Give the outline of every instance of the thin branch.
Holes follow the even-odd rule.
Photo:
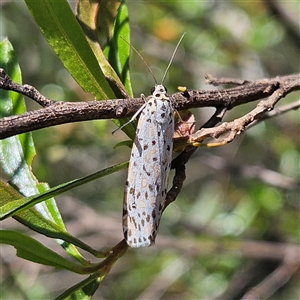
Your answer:
[[[236,119],[231,122],[225,122],[218,126],[213,128],[203,128],[198,131],[190,136],[190,140],[189,142],[193,145],[197,145],[197,142],[200,143],[207,138],[217,139],[224,135],[226,135],[219,140],[215,141],[205,144],[209,147],[219,146],[224,145],[233,141],[236,136],[242,133],[245,129],[255,122],[263,118],[266,113],[274,109],[274,107],[278,101],[284,97],[289,93],[294,90],[300,88],[300,82],[299,78],[295,78],[293,82],[283,82],[267,99],[261,100],[253,110],[241,117]],[[291,107],[294,109],[294,106]]]
[[[246,127],[246,129],[250,129],[249,128],[254,126],[258,123],[266,120],[283,114],[288,112],[292,110],[295,110],[300,108],[300,100],[295,101],[295,102],[275,108],[272,111],[268,112],[267,112],[258,120],[253,121],[253,122]]]
[[[209,84],[216,86],[228,84],[239,85],[243,85],[251,83],[251,81],[243,79],[231,78],[216,78],[211,75],[212,74],[206,73],[205,75],[206,83]]]
[[[283,105],[279,107],[274,109],[270,112],[266,113],[261,119],[261,121],[266,119],[271,118],[275,116],[278,116],[292,110],[295,110],[300,108],[300,100],[298,100],[294,102],[286,105]]]
[[[4,70],[0,68],[0,88],[22,93],[45,107],[19,115],[6,117],[0,119],[0,140],[14,135],[52,126],[68,123],[99,119],[119,119],[133,116],[136,111],[142,106],[144,102],[143,98],[121,99],[117,99],[100,101],[72,102],[53,101],[48,99],[43,96],[34,88],[27,85],[21,89],[19,84],[13,84],[11,80]],[[181,92],[169,95],[175,109],[180,110],[199,107],[211,107],[231,109],[236,106],[270,96],[284,84],[290,86],[289,92],[300,89],[299,82],[299,74],[295,74],[271,79],[266,79],[254,82],[243,86],[218,91],[206,91],[188,90],[182,94]]]
[[[32,86],[26,84],[22,85],[15,82],[11,80],[11,79],[6,72],[2,69],[0,69],[0,83],[1,83],[0,87],[5,90],[8,90],[13,91],[28,97],[35,101],[36,102],[43,107],[47,107],[48,106],[53,105],[57,102],[50,100],[41,94],[40,94],[38,90]]]

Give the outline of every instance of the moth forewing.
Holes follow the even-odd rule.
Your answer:
[[[154,243],[161,217],[162,211],[164,207],[172,156],[172,152],[174,128],[173,108],[167,95],[165,88],[161,85],[156,85],[152,96],[148,101],[142,111],[138,122],[136,135],[131,154],[129,165],[128,176],[125,188],[124,197],[123,222],[123,227],[124,235],[128,245],[132,247],[140,247],[149,246]]]

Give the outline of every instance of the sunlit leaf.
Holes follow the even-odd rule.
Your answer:
[[[46,265],[53,266],[53,267],[66,269],[73,272],[81,274],[88,274],[91,270],[86,266],[81,265],[73,263],[46,247],[39,242],[32,238],[24,234],[18,232],[6,230],[2,230],[0,233],[0,243],[10,245],[16,248],[17,252],[17,256],[30,261],[41,264]],[[95,268],[92,264],[90,268]]]
[[[37,194],[41,192],[45,192],[49,187],[46,183],[39,183],[31,169],[31,164],[35,154],[35,149],[31,133],[27,133],[20,135],[11,137],[0,141],[0,160],[1,166],[5,174],[9,176],[11,184],[17,187],[19,192],[26,196]],[[63,221],[56,204],[55,200],[48,197],[47,201],[37,204],[34,209],[39,215],[34,217],[31,215],[30,220],[23,216],[22,220],[24,224],[35,226],[40,228],[47,227],[47,223],[50,222],[54,224],[59,228],[61,232],[67,232]],[[23,97],[19,94],[8,91],[0,90],[0,117],[22,113],[26,111]],[[0,65],[4,67],[6,71],[14,81],[21,83],[21,72],[19,67],[12,47],[9,41],[6,40],[0,44]],[[80,260],[84,261],[83,257],[79,253],[74,246],[58,240],[65,249],[68,249],[68,253]],[[9,205],[17,198],[7,198],[1,197],[1,213],[5,211],[4,205]]]
[[[46,0],[42,1],[36,0],[25,0],[25,1],[41,31],[60,59],[71,74],[78,83],[85,91],[90,92],[98,99],[113,99],[115,96],[110,87],[94,55],[78,22],[67,1],[63,0],[56,1]]]

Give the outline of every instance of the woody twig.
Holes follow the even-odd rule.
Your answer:
[[[144,101],[141,97],[128,99],[113,99],[100,101],[72,102],[55,101],[48,99],[39,93],[34,87],[27,85],[21,85],[13,82],[4,70],[0,68],[0,89],[14,91],[22,94],[30,98],[40,104],[43,108],[27,112],[19,115],[9,116],[0,119],[0,140],[14,135],[61,124],[99,119],[119,119],[133,116],[136,111],[143,105]],[[268,79],[260,80],[254,82],[228,89],[211,91],[186,90],[184,93],[180,92],[170,95],[170,98],[175,109],[178,110],[201,107],[214,107],[220,111],[224,109],[229,110],[239,105],[269,97],[279,90],[273,97],[277,99],[274,104],[290,92],[300,89],[300,74],[293,74],[285,76]],[[221,129],[217,127],[211,132],[203,134],[203,132],[192,137],[194,141],[200,142],[206,134],[216,136],[224,131],[224,124]],[[236,124],[231,128],[238,128],[242,129],[244,124],[249,123],[249,116],[245,117],[247,120],[243,123]],[[256,117],[263,117],[263,113],[271,109],[272,105],[265,109],[260,109],[261,113],[257,112]],[[270,105],[263,101],[261,105]],[[226,132],[230,125],[226,124]],[[217,121],[221,121],[220,117]]]

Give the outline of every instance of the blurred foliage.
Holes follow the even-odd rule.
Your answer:
[[[293,111],[253,127],[229,145],[215,149],[199,149],[187,165],[187,177],[182,191],[177,200],[164,212],[157,240],[157,245],[146,249],[129,250],[103,282],[95,295],[95,299],[202,299],[214,299],[222,295],[234,277],[243,272],[252,274],[254,278],[232,299],[239,299],[244,292],[261,281],[278,266],[279,261],[248,256],[244,256],[242,251],[232,251],[211,247],[211,242],[254,240],[287,243],[299,243],[299,169],[300,154],[299,111]],[[178,51],[165,83],[170,93],[175,92],[178,85],[196,89],[213,89],[205,85],[204,75],[207,71],[217,77],[234,77],[252,80],[299,72],[299,46],[281,20],[272,15],[265,1],[131,1],[127,3],[130,18],[131,42],[150,65],[159,83],[177,41],[183,32],[187,33]],[[126,137],[121,132],[112,136],[111,131],[116,128],[111,121],[94,121],[54,127],[33,132],[37,155],[34,160],[34,173],[39,180],[47,182],[52,186],[83,176],[128,159],[130,148],[112,147]],[[5,1],[0,3],[0,40],[8,36],[16,51],[23,75],[23,82],[34,86],[51,99],[67,101],[81,101],[92,100],[93,96],[84,92],[70,76],[43,37],[23,2]],[[126,173],[122,172],[70,191],[67,196],[80,200],[82,207],[87,206],[110,224],[117,224],[117,234],[111,236],[109,227],[95,227],[85,220],[81,220],[84,210],[74,211],[73,206],[65,207],[66,199],[62,196],[56,199],[62,211],[72,211],[71,215],[66,214],[66,223],[69,230],[97,248],[111,247],[122,238],[121,215],[123,189]],[[1,259],[6,268],[2,275],[3,299],[27,299],[52,298],[81,278],[63,272],[25,265],[10,255]],[[137,55],[133,52],[131,62],[131,75],[134,94],[147,93],[153,84],[151,77]],[[297,299],[299,295],[298,274],[270,299]],[[299,1],[288,2],[277,1],[296,28],[299,23]],[[205,122],[211,113],[211,109],[194,109],[198,127]],[[254,107],[253,103],[235,109],[226,116],[227,120],[232,120]],[[185,249],[159,246],[164,239],[176,245],[188,241]],[[190,252],[193,243],[200,244],[204,251]],[[300,94],[288,96],[282,103],[293,101]],[[27,101],[28,109],[38,108],[36,104]],[[258,172],[247,172],[247,167],[255,167]],[[85,221],[90,224],[81,229]],[[104,240],[105,230],[109,233]],[[11,252],[3,250],[3,255]]]

